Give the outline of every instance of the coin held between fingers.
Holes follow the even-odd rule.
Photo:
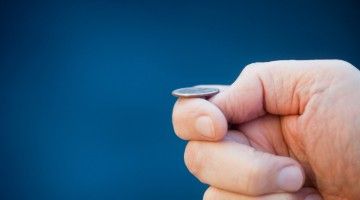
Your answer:
[[[188,88],[183,88],[177,89],[172,91],[172,95],[176,97],[189,98],[193,98],[197,97],[198,98],[208,98],[215,95],[215,94],[219,93],[219,89],[215,88],[205,87],[186,87]]]

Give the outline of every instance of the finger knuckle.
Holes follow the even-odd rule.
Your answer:
[[[181,115],[182,117],[181,109],[177,108],[179,107],[178,102],[174,105],[174,106],[172,114],[172,122],[174,131],[176,135],[180,138],[184,140],[188,139],[184,133],[184,132],[181,121],[182,123]]]
[[[243,68],[242,72],[243,74],[247,74],[253,72],[258,69],[258,64],[260,63],[252,63],[247,65]]]
[[[177,122],[173,119],[173,129],[174,131],[176,136],[183,140],[188,140],[189,138],[181,126],[179,126]]]
[[[345,73],[349,71],[349,70],[352,71],[353,69],[357,69],[349,62],[344,60],[338,59],[329,59],[331,60],[326,60],[316,61],[316,60],[311,62],[313,65],[320,66],[321,69],[326,70],[330,70],[336,72],[336,74],[340,73]]]
[[[347,67],[351,67],[349,66],[353,67],[353,65],[347,61],[340,59],[335,59],[334,61],[337,65]]]
[[[291,194],[282,194],[276,199],[281,200],[294,200],[298,199],[295,195]]]
[[[218,196],[217,193],[218,193],[215,188],[209,187],[211,188],[208,188],[205,192],[203,196],[203,200],[217,200],[220,199],[216,196]]]
[[[206,160],[207,160],[205,153],[204,155],[204,150],[201,148],[202,146],[200,142],[196,141],[190,141],[187,145],[185,150],[184,157],[185,164],[190,172],[195,176],[201,180],[203,168],[204,168]]]
[[[219,200],[232,199],[237,198],[233,196],[233,194],[231,194],[228,192],[214,187],[210,186],[205,192],[203,196],[203,200]],[[239,198],[243,199],[241,197],[237,197]]]
[[[246,183],[245,192],[249,194],[258,195],[263,194],[266,188],[267,183],[264,179],[264,177],[268,177],[270,175],[266,173],[269,172],[265,169],[267,169],[264,164],[264,163],[268,163],[267,161],[268,159],[265,153],[264,154],[260,154],[255,157],[257,158],[253,160],[253,164],[249,167],[247,176],[245,182]]]
[[[323,70],[330,70],[333,74],[333,76],[338,77],[341,79],[343,78],[345,79],[349,79],[349,77],[355,76],[357,77],[356,73],[354,73],[354,70],[358,71],[355,66],[348,62],[344,60],[336,59],[332,59],[334,60],[326,60],[322,62]]]

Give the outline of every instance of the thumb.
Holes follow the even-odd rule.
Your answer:
[[[298,115],[303,113],[306,105],[314,94],[319,94],[326,90],[331,83],[336,77],[340,77],[339,73],[352,74],[355,68],[345,61],[337,60],[306,60],[304,61],[286,60],[284,61],[276,61],[260,63],[254,63],[246,66],[237,79],[229,88],[210,99],[223,113],[230,123],[240,123],[251,120],[267,113],[278,115]]]
[[[253,64],[245,67],[236,81],[225,90],[224,90],[210,99],[208,100],[213,103],[221,110],[228,121],[232,123],[239,123],[251,120],[265,114],[263,107],[263,87],[262,82],[259,78],[257,74],[254,70],[254,65],[261,65],[259,64]]]

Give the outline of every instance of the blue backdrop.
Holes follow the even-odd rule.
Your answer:
[[[183,151],[185,144],[174,136],[171,124],[171,110],[175,99],[170,94],[171,90],[178,87],[207,83],[231,83],[246,64],[256,61],[284,59],[339,58],[360,66],[360,5],[354,1],[248,1],[72,1],[0,1],[0,199],[124,199],[201,199],[205,187],[188,173],[183,163]]]

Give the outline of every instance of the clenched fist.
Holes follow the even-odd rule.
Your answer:
[[[360,72],[349,63],[338,60],[310,60],[308,61],[278,61],[252,64],[246,67],[235,82],[229,86],[211,85],[220,89],[220,93],[207,100],[199,98],[181,98],[176,102],[173,112],[173,123],[176,134],[181,138],[189,141],[185,151],[185,163],[189,170],[202,182],[210,185],[209,189],[205,192],[204,199],[260,199],[264,200],[273,199],[296,199],[356,200],[360,198]]]

